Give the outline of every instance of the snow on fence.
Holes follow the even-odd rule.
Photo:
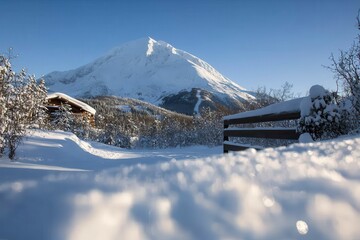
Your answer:
[[[229,137],[261,138],[274,139],[281,139],[298,140],[300,134],[296,130],[296,128],[276,128],[272,127],[266,128],[263,127],[259,128],[255,127],[251,128],[231,127],[231,125],[247,124],[252,123],[269,122],[300,119],[300,104],[303,98],[299,98],[279,103],[273,104],[263,108],[251,111],[244,112],[232,115],[226,116],[223,118],[224,126],[224,138],[223,149],[224,153],[228,153],[230,151],[241,151],[250,148],[254,148],[258,150],[263,148],[260,146],[252,146],[248,144],[240,144],[229,141]]]

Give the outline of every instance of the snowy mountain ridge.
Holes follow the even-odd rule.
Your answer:
[[[201,89],[213,94],[224,102],[229,102],[248,101],[255,98],[247,93],[245,89],[224,76],[209,64],[187,52],[177,49],[164,41],[157,41],[149,37],[129,42],[121,46],[114,49],[104,56],[88,64],[73,70],[62,72],[53,72],[44,76],[48,86],[51,91],[63,92],[75,97],[91,97],[103,95],[112,95],[140,99],[154,104],[161,105],[164,97],[177,94],[184,91],[191,92],[192,89]]]

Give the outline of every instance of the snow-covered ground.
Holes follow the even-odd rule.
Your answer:
[[[296,144],[286,148],[268,149],[258,152],[251,150],[235,154],[221,155],[221,148],[194,147],[159,150],[125,150],[100,144],[81,141],[70,133],[37,131],[25,139],[18,152],[18,162],[11,162],[7,159],[0,159],[0,239],[74,239],[78,240],[99,239],[270,239],[360,239],[360,151],[356,149],[360,144],[360,135],[320,143]]]

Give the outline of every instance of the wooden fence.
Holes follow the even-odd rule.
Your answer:
[[[259,150],[263,148],[260,146],[252,146],[248,144],[240,144],[229,141],[229,137],[261,138],[272,139],[281,139],[298,140],[299,134],[296,130],[296,128],[285,128],[271,127],[267,128],[261,127],[248,128],[236,127],[230,125],[237,125],[253,123],[269,122],[289,120],[295,120],[300,118],[300,103],[303,98],[300,98],[288,101],[271,105],[264,108],[228,116],[224,117],[224,138],[223,149],[224,153],[231,151],[239,151],[251,148]]]

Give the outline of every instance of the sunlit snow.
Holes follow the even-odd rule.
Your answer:
[[[360,143],[360,136],[350,136],[330,141],[299,144],[273,149],[266,149],[258,152],[252,149],[240,153],[223,155],[220,147],[212,148],[200,146],[184,148],[149,150],[126,150],[91,142],[82,141],[72,134],[59,131],[53,132],[37,131],[30,134],[19,148],[17,162],[2,158],[0,163],[0,239],[99,239],[103,240],[122,239],[305,239],[357,239],[360,234],[358,224],[360,220],[360,153],[357,149]]]

